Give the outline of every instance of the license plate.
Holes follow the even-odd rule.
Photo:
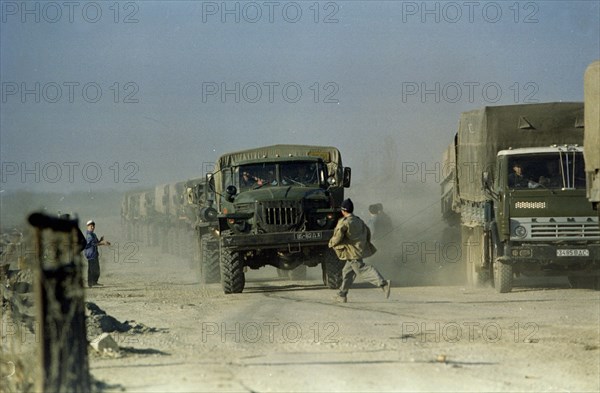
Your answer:
[[[590,254],[588,249],[557,249],[556,252],[557,257],[589,257]]]
[[[323,236],[321,232],[309,232],[307,233],[296,233],[295,235],[295,239],[304,241],[309,240],[321,240]]]

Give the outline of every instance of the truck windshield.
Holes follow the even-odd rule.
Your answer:
[[[585,177],[583,156],[581,152],[569,151],[539,154],[518,155],[510,156],[508,170],[508,186],[515,189],[532,188],[565,189],[576,189],[585,188]]]
[[[239,177],[239,182],[240,190],[256,189],[263,187],[275,186],[279,184],[277,179],[276,166],[275,164],[270,164],[264,163],[262,164],[256,164],[240,166],[238,171]]]
[[[238,168],[239,184],[240,190],[244,190],[255,189],[264,187],[296,185],[305,187],[308,186],[317,186],[325,182],[326,175],[325,166],[319,162],[309,161],[296,161],[290,162],[257,164],[243,165]]]
[[[293,184],[303,186],[309,186],[318,185],[321,180],[321,176],[319,176],[320,171],[318,169],[318,165],[314,162],[294,162],[292,163],[282,163],[280,166],[281,180],[283,185],[291,185]]]

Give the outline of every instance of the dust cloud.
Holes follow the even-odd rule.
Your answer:
[[[455,285],[462,284],[464,275],[460,262],[461,255],[459,229],[450,227],[441,217],[439,184],[434,181],[426,182],[411,180],[403,182],[401,177],[390,177],[389,180],[354,184],[347,194],[355,202],[355,214],[368,223],[369,217],[368,206],[375,203],[382,203],[385,212],[392,220],[393,230],[373,242],[379,251],[374,256],[365,260],[378,268],[386,278],[391,279],[395,286],[446,285]]]

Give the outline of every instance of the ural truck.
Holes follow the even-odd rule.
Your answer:
[[[584,78],[585,123],[584,149],[585,167],[587,183],[587,197],[597,211],[600,217],[600,112],[600,61],[596,61],[588,66]]]
[[[469,285],[478,286],[489,280],[499,293],[511,292],[514,275],[567,275],[573,287],[587,287],[595,284],[600,271],[600,234],[598,216],[586,199],[586,187],[583,154],[583,103],[542,103],[534,104],[488,107],[463,113],[460,118],[459,128],[446,156],[453,156],[454,168],[446,171],[454,177],[453,181],[445,182],[446,187],[442,189],[442,207],[451,208],[460,218],[462,256]],[[452,187],[452,196],[448,196],[448,183]]]
[[[217,223],[217,210],[213,207],[214,201],[214,192],[210,191],[207,185],[206,178],[190,179],[185,184],[185,189],[187,205],[187,209],[186,215],[189,219],[189,223],[195,234],[197,247],[194,253],[193,260],[197,267],[198,279],[202,284],[206,284],[220,282],[219,251],[219,243],[216,235]]]
[[[291,270],[303,266],[313,267],[321,264],[324,283],[331,288],[338,288],[341,284],[341,274],[342,264],[327,246],[340,214],[340,206],[344,196],[344,188],[350,187],[351,169],[343,167],[340,151],[335,147],[296,145],[274,145],[222,155],[216,163],[214,173],[209,175],[209,183],[216,196],[216,208],[218,212],[216,233],[219,243],[219,263],[223,290],[225,294],[240,293],[245,289],[245,268],[256,269],[269,265],[282,270]]]

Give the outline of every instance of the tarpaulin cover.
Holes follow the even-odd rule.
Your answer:
[[[588,66],[584,78],[585,123],[584,149],[585,169],[587,174],[588,188],[588,198],[593,201],[600,202],[600,61],[596,61]]]
[[[250,163],[274,161],[284,161],[285,158],[296,159],[303,157],[317,157],[322,159],[327,165],[328,173],[335,176],[337,184],[341,184],[343,173],[341,155],[338,149],[334,147],[322,146],[300,145],[273,145],[263,147],[235,152],[222,155],[216,162],[215,173],[218,178],[222,170],[226,168]],[[216,188],[221,187],[220,181],[216,181]]]
[[[458,133],[457,162],[458,183],[454,191],[459,193],[461,199],[479,202],[486,200],[481,181],[481,172],[486,171],[493,175],[497,152],[504,149],[570,144],[583,145],[583,103],[566,103],[546,103],[488,107],[467,112],[461,114]]]

